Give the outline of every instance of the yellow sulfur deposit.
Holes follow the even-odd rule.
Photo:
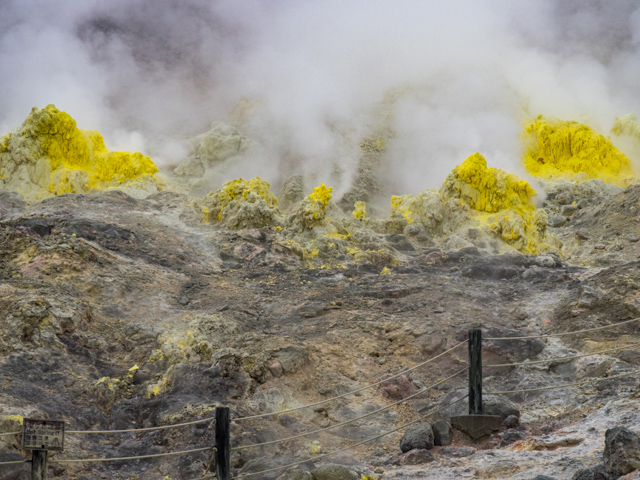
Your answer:
[[[313,215],[315,219],[321,219],[325,217],[326,212],[326,208],[331,198],[332,187],[326,187],[323,183],[314,189],[314,192],[307,197],[309,199],[311,206],[310,211]]]
[[[0,142],[0,189],[22,190],[29,196],[70,193],[81,193],[96,189],[108,188],[133,180],[139,180],[157,173],[158,169],[149,157],[137,152],[112,152],[106,148],[103,137],[96,131],[87,131],[78,129],[75,120],[68,114],[59,110],[52,104],[40,110],[34,107],[29,116],[19,128],[2,138]]]
[[[357,219],[363,220],[367,220],[366,203],[363,201],[357,201],[354,205],[354,209],[352,213],[353,217]]]
[[[520,179],[516,176],[495,168],[488,168],[485,158],[480,153],[475,153],[467,158],[462,164],[453,169],[440,190],[446,195],[458,198],[475,210],[490,213],[506,209],[518,209],[533,210],[535,206],[532,197],[536,195],[535,190],[525,181]]]
[[[326,187],[323,183],[319,186],[314,188],[314,192],[308,195],[302,200],[297,208],[289,217],[287,221],[289,227],[296,231],[301,232],[307,230],[311,230],[321,224],[326,226],[328,223],[326,217],[327,207],[331,198],[332,187]],[[336,233],[333,230],[324,232],[324,234]]]
[[[630,160],[613,145],[609,139],[599,134],[586,125],[577,122],[548,119],[540,116],[525,126],[525,148],[524,161],[527,171],[534,176],[549,179],[555,177],[563,177],[575,180],[597,179],[624,187],[634,182],[636,178]]]
[[[205,221],[219,221],[223,220],[223,214],[226,208],[234,201],[240,201],[245,200],[250,201],[254,199],[263,200],[266,207],[270,209],[276,209],[278,205],[278,199],[270,190],[270,183],[263,180],[258,176],[247,181],[241,178],[234,180],[225,183],[221,189],[211,192],[205,197],[202,208]]]

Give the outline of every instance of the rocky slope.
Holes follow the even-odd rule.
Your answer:
[[[307,262],[278,241],[276,229],[230,230],[201,223],[184,195],[162,191],[141,201],[118,191],[60,195],[29,205],[15,193],[0,193],[0,319],[1,323],[0,408],[4,433],[19,429],[19,417],[65,419],[69,430],[127,429],[183,422],[211,416],[215,405],[230,405],[235,418],[296,407],[362,387],[417,364],[463,341],[469,328],[482,327],[487,337],[545,334],[590,328],[632,319],[639,315],[638,222],[638,186],[633,186],[574,211],[555,231],[564,242],[566,255],[492,255],[475,247],[448,250],[422,246],[399,233],[388,241],[410,246],[402,252],[407,260],[394,265],[349,262],[327,269]],[[567,479],[577,470],[599,462],[606,429],[620,424],[634,429],[639,405],[637,376],[630,376],[576,386],[507,396],[521,412],[520,441],[506,445],[501,432],[476,444],[456,433],[453,446],[434,448],[433,461],[423,466],[395,465],[402,431],[327,460],[359,465],[383,478],[532,478],[539,473]],[[559,357],[630,344],[625,350],[563,362],[484,370],[486,391],[536,388],[622,374],[639,368],[637,323],[561,338],[485,342],[484,363],[495,364]],[[133,456],[212,445],[213,434],[206,424],[139,434],[67,435],[65,453],[52,455],[51,468],[57,478],[194,478],[201,475],[209,459],[209,452],[131,462],[64,464],[55,459]],[[318,407],[232,424],[232,446],[264,442],[339,423],[390,404],[456,372],[467,362],[464,346],[425,367],[371,389]],[[358,422],[280,444],[242,450],[232,456],[233,467],[248,472],[346,446],[390,430],[464,394],[466,379],[462,374],[415,399]],[[24,458],[16,435],[1,437],[0,462]],[[28,465],[1,466],[0,478],[27,478]],[[560,211],[563,205],[548,199],[549,214]]]

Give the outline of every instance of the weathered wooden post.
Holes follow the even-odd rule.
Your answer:
[[[230,409],[227,407],[217,407],[215,415],[216,420],[215,429],[215,440],[216,448],[215,452],[216,466],[216,472],[217,480],[230,480],[231,477],[230,472]]]
[[[31,480],[47,480],[47,471],[48,455],[48,451],[44,450],[32,450],[32,457]]]
[[[469,396],[468,400],[469,404],[469,415],[483,415],[482,392],[482,331],[479,329],[471,329],[468,331],[469,339],[468,345],[469,359]]]

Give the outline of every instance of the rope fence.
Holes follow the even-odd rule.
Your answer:
[[[424,362],[418,364],[413,367],[403,370],[397,374],[388,377],[379,381],[346,393],[342,394],[320,401],[276,412],[267,413],[243,417],[233,419],[235,422],[266,417],[273,415],[279,415],[296,411],[303,409],[317,406],[364,391],[387,382],[392,379],[397,378],[426,365],[451,352],[468,342],[467,339],[456,345]]]
[[[468,370],[466,366],[450,376],[419,391],[398,401],[386,406],[347,421],[342,422],[323,428],[315,430],[278,440],[236,447],[231,449],[231,451],[241,450],[249,448],[275,444],[303,437],[318,433],[352,423],[364,418],[366,418],[399,405],[423,394],[427,391],[432,389],[442,384]]]
[[[308,459],[258,472],[246,473],[233,478],[245,478],[280,470],[329,457],[379,439],[417,423],[468,398],[470,414],[482,413],[482,392],[481,330],[469,330],[469,338],[419,364],[414,365],[386,378],[348,392],[315,402],[274,412],[263,413],[235,418],[230,416],[228,407],[216,407],[216,416],[180,423],[141,428],[110,430],[69,430],[64,433],[81,435],[94,434],[112,434],[150,432],[207,423],[216,428],[216,445],[185,450],[125,457],[93,458],[50,459],[52,463],[65,464],[99,462],[129,461],[181,455],[209,451],[215,456],[216,473],[207,474],[211,469],[212,460],[204,475],[193,480],[212,478],[223,480],[231,479],[229,459],[230,452],[278,444],[317,434],[353,423],[396,407],[413,399],[436,387],[441,385],[465,372],[469,371],[469,393],[446,405],[438,408],[415,420],[360,442]],[[316,429],[275,440],[230,448],[229,441],[229,425],[231,420],[238,422],[265,418],[319,406],[381,385],[431,363],[457,349],[466,343],[469,348],[469,364],[451,375],[395,402],[354,418],[325,427]],[[591,378],[576,382],[532,388],[497,391],[484,391],[488,395],[505,395],[534,392],[592,384],[640,374],[636,370],[612,376]],[[640,347],[640,343],[632,343],[627,345],[601,350],[596,352],[514,363],[492,364],[484,365],[485,368],[528,366],[556,362],[566,362],[580,358]],[[552,334],[512,337],[491,337],[483,339],[489,341],[524,341],[534,339],[561,337],[602,330],[639,321],[640,317],[626,321],[592,328]],[[14,461],[0,462],[0,466],[32,463],[27,459]],[[0,437],[20,435],[22,431],[0,433]],[[223,409],[228,413],[221,413]]]
[[[264,470],[257,472],[253,472],[233,477],[235,479],[246,478],[296,466],[330,457],[381,438],[418,423],[454,405],[467,398],[468,395],[464,395],[458,399],[425,415],[423,415],[418,419],[402,425],[378,435],[357,443],[329,452],[325,454],[321,454],[315,457],[284,465]],[[215,478],[215,475],[206,475],[189,480],[197,480],[202,479]]]

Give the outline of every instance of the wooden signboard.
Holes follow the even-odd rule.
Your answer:
[[[64,421],[37,419],[31,419],[23,418],[23,432],[22,443],[24,449],[35,450],[58,451],[63,451],[64,441]]]

